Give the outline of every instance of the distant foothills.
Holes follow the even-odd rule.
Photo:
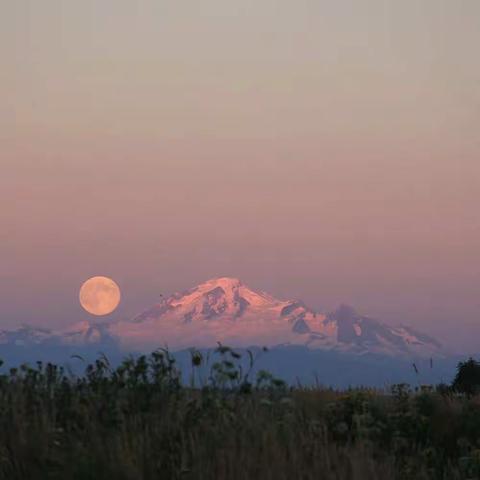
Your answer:
[[[61,330],[54,330],[24,326],[16,330],[0,331],[0,357],[14,361],[33,361],[36,354],[42,360],[55,356],[55,361],[68,359],[70,354],[91,355],[100,352],[107,352],[115,359],[123,355],[144,353],[166,347],[173,352],[185,352],[179,354],[180,360],[188,361],[186,353],[191,347],[206,350],[215,348],[219,343],[243,350],[249,348],[256,350],[266,347],[271,351],[258,361],[258,367],[268,367],[288,380],[317,381],[321,373],[321,381],[332,385],[363,384],[380,386],[388,382],[403,381],[419,382],[422,375],[425,381],[447,381],[452,374],[457,357],[450,354],[437,340],[408,326],[390,326],[378,320],[359,314],[350,306],[342,305],[336,311],[328,313],[316,312],[300,301],[278,299],[264,292],[255,291],[236,278],[222,277],[207,281],[185,292],[170,295],[130,320],[102,322],[84,321]]]

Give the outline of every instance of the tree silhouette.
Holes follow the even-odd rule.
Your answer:
[[[471,395],[480,392],[480,362],[477,361],[470,357],[467,361],[458,363],[456,375],[453,382],[452,386],[455,391]]]

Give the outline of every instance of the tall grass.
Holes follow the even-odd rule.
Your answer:
[[[24,365],[0,375],[0,478],[11,480],[58,479],[116,479],[121,480],[166,479],[244,480],[257,479],[380,479],[480,479],[480,400],[431,391],[412,393],[406,385],[396,385],[390,393],[359,389],[340,392],[321,388],[291,388],[264,371],[251,378],[251,368],[243,368],[238,353],[220,345],[205,368],[206,358],[192,350],[191,384],[182,386],[180,373],[169,351],[157,351],[148,356],[125,359],[120,366],[113,368],[104,356],[86,367],[84,375],[76,376],[55,365],[39,363],[34,367]],[[252,354],[249,365],[255,361]]]

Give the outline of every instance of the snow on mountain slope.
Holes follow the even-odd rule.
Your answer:
[[[121,322],[110,326],[110,331],[126,346],[144,346],[146,341],[149,346],[167,345],[172,348],[185,348],[193,346],[215,346],[217,341],[239,346],[256,345],[270,345],[288,342],[297,335],[292,331],[295,318],[300,315],[299,308],[290,302],[278,300],[267,294],[255,292],[235,278],[219,278],[204,283],[182,294],[176,294],[147,310],[129,322]]]
[[[442,346],[435,340],[408,327],[392,327],[366,316],[359,315],[354,309],[345,305],[328,314],[317,313],[298,301],[279,300],[263,292],[256,292],[235,278],[224,277],[210,280],[182,294],[178,293],[164,299],[131,320],[106,323],[84,321],[62,330],[54,331],[26,326],[13,331],[0,331],[0,345],[32,346],[39,345],[91,346],[115,345],[126,351],[136,350],[147,351],[166,346],[173,350],[195,347],[206,348],[217,346],[217,342],[234,347],[296,345],[305,346],[311,349],[319,349],[358,354],[375,353],[412,358],[438,356],[443,354]]]
[[[60,330],[53,330],[26,325],[24,325],[15,330],[0,330],[0,345],[12,345],[25,347],[39,345],[64,345],[81,346],[93,344],[98,344],[113,341],[106,324],[94,324],[88,321],[84,321]]]
[[[71,326],[66,329],[55,332],[61,343],[67,345],[85,345],[103,343],[111,341],[111,337],[108,324],[94,323],[87,321],[81,321]]]
[[[377,353],[407,356],[413,355],[430,356],[440,354],[441,346],[434,340],[407,327],[390,327],[376,320],[357,314],[351,307],[342,306],[335,312],[328,314],[316,313],[301,302],[279,300],[263,292],[255,292],[237,279],[225,277],[210,280],[182,294],[175,294],[137,316],[133,320],[110,324],[109,331],[124,348],[155,348],[159,346],[167,346],[172,349],[194,347],[213,347],[218,342],[228,345],[242,347],[250,346],[303,345],[308,347],[358,353]]]
[[[442,352],[442,346],[435,339],[420,333],[409,327],[392,327],[369,317],[360,315],[351,307],[342,305],[334,312],[327,315],[327,321],[337,324],[337,341],[339,346],[354,351],[365,351],[407,356],[414,354],[420,356],[436,356]]]
[[[20,346],[44,344],[51,341],[54,339],[54,335],[50,329],[39,328],[27,325],[23,325],[19,328],[11,331],[5,330],[0,330],[0,345],[13,345]]]

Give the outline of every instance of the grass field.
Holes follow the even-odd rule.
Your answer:
[[[20,367],[0,374],[0,478],[12,480],[59,479],[108,479],[129,480],[152,479],[327,479],[480,479],[480,397],[456,395],[447,389],[426,388],[411,392],[407,385],[397,385],[387,392],[358,389],[340,392],[321,388],[290,388],[266,372],[261,372],[251,379],[249,371],[239,367],[239,355],[226,347],[219,347],[211,361],[208,375],[200,374],[206,361],[199,352],[192,351],[191,384],[182,386],[173,358],[165,351],[158,351],[147,357],[129,358],[113,369],[105,357],[100,357],[95,364],[87,366],[83,376],[75,376],[52,364]]]

